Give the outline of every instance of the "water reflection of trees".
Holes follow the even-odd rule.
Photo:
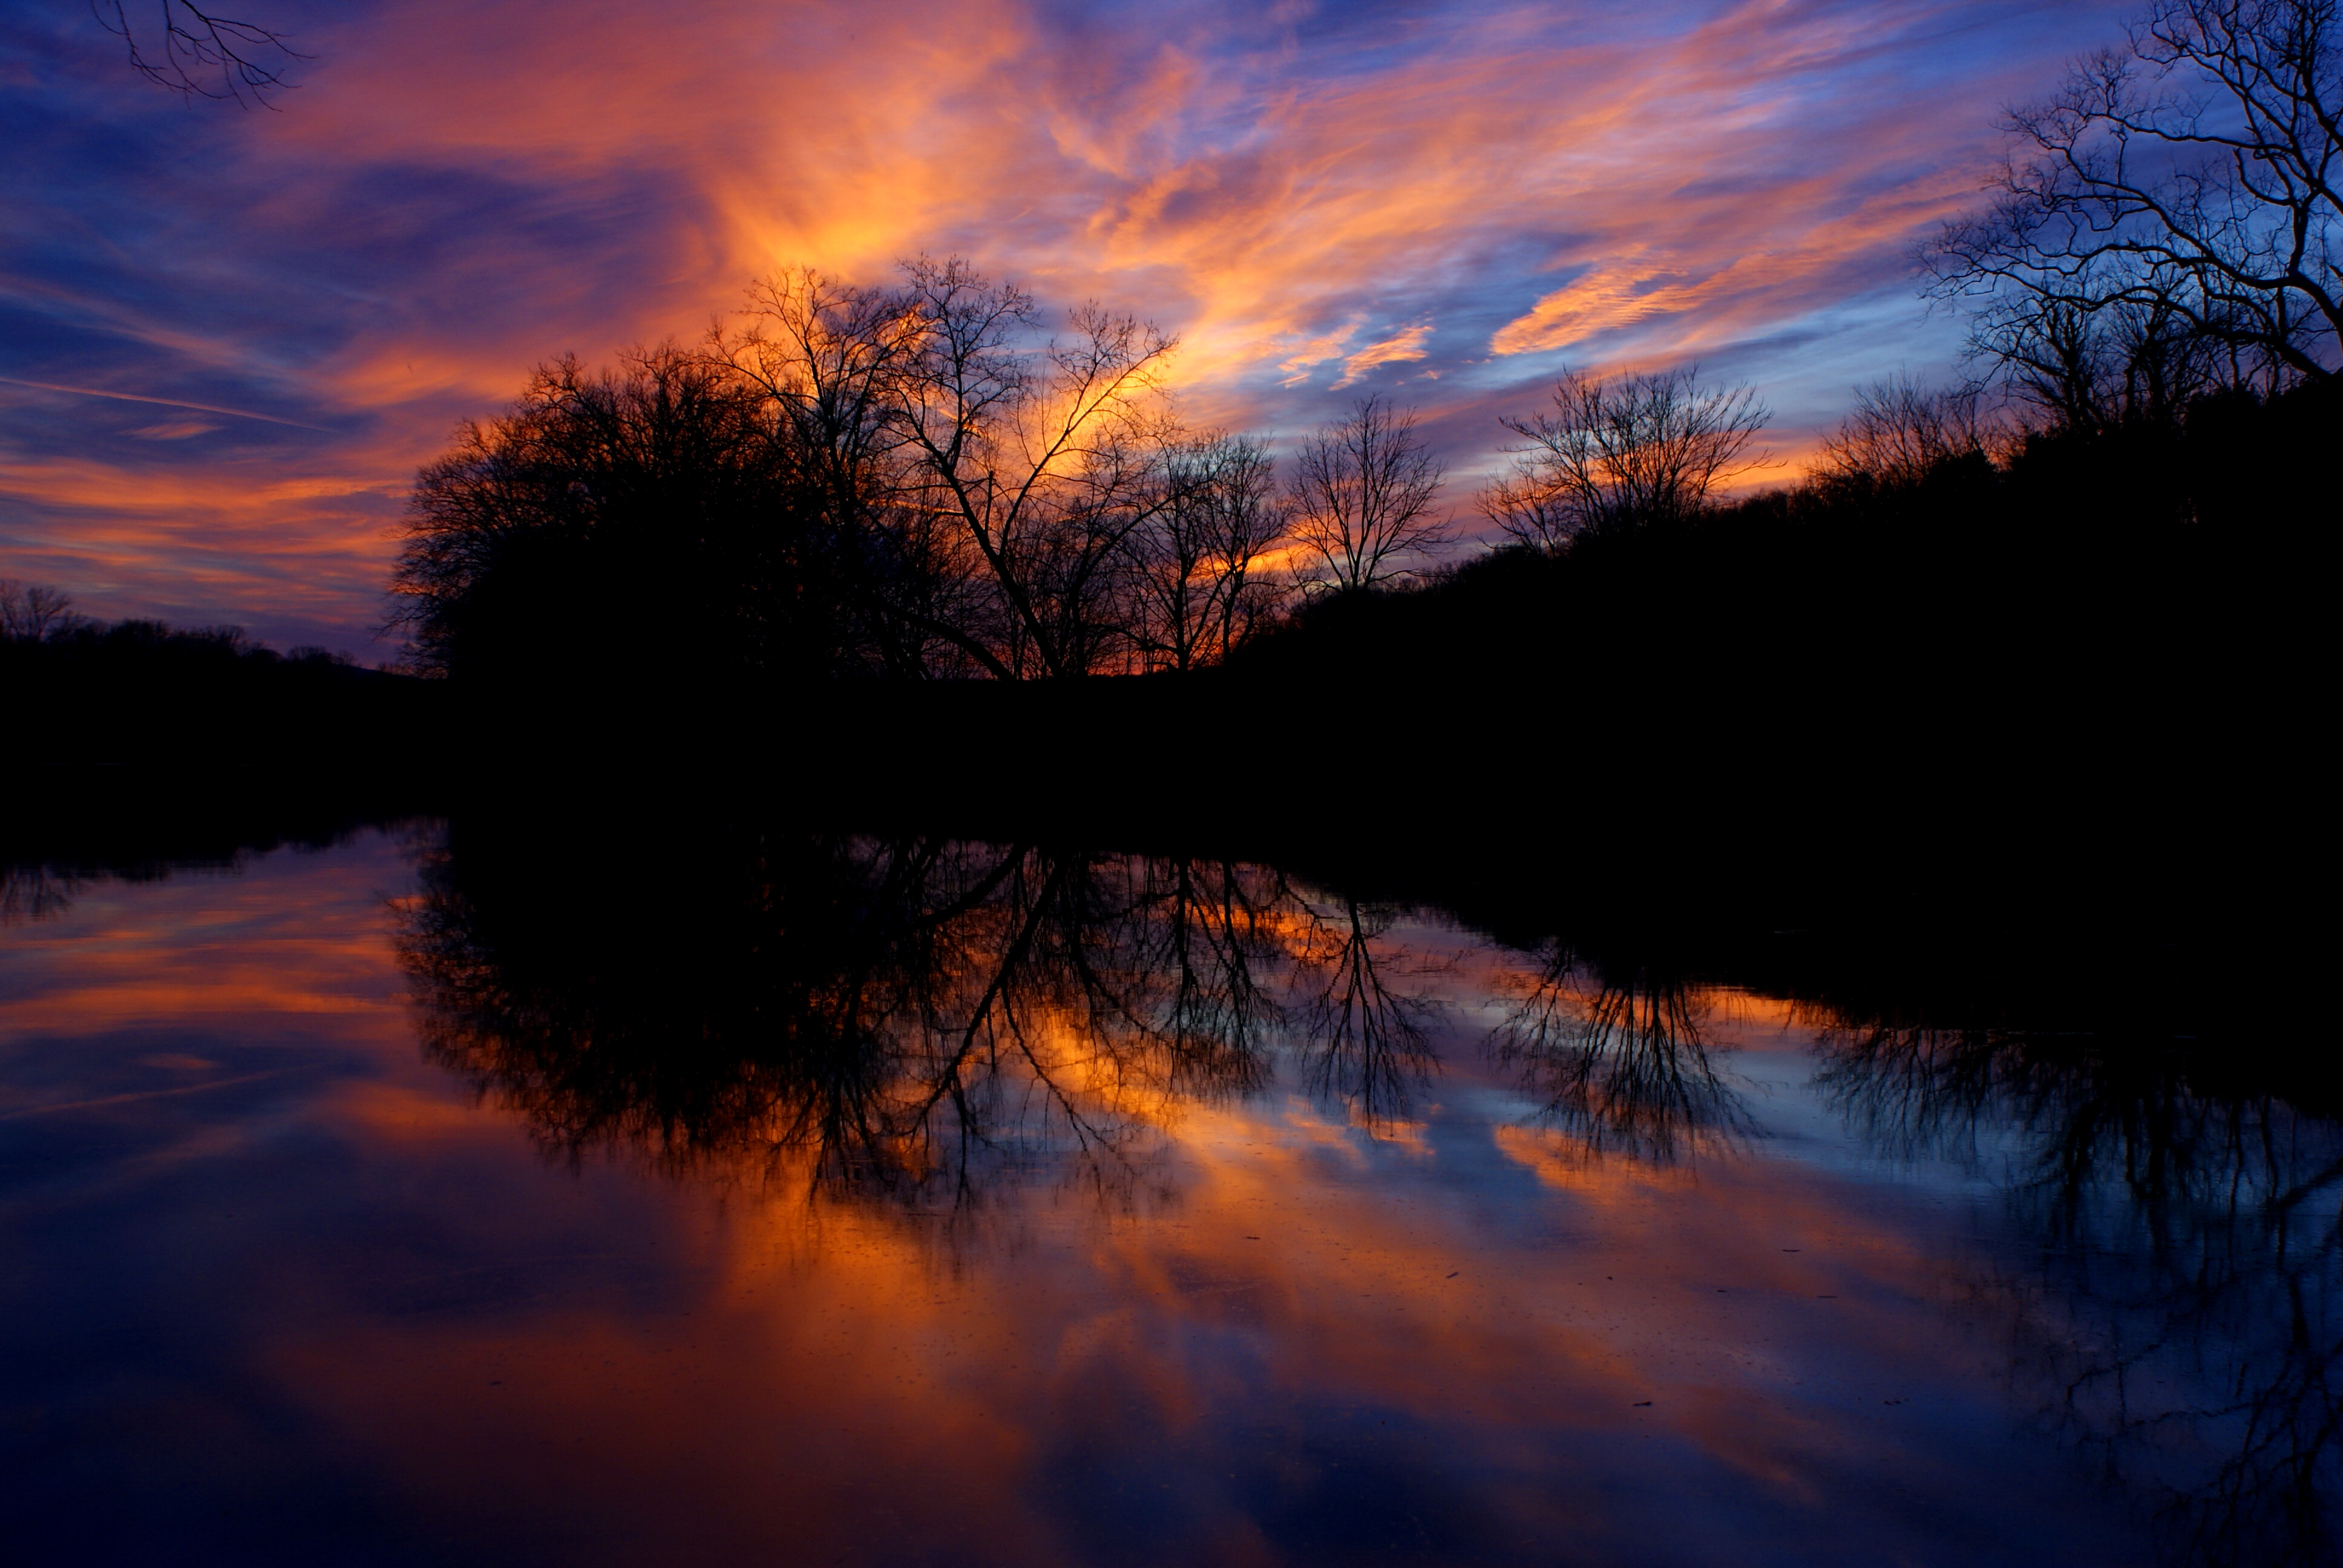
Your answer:
[[[85,887],[86,879],[68,869],[35,864],[0,866],[0,927],[55,919],[67,910]]]
[[[1675,1160],[1697,1140],[1741,1134],[1750,1121],[1740,1096],[1718,1070],[1708,995],[1682,974],[1649,961],[1595,959],[1558,941],[1549,945],[1510,1015],[1491,1033],[1489,1046],[1495,1058],[1519,1073],[1523,1087],[1541,1101],[1541,1119],[1573,1136],[1589,1154],[1617,1152],[1656,1162]]]
[[[1413,1111],[1414,1091],[1435,1071],[1438,1059],[1427,1029],[1436,1006],[1430,998],[1406,989],[1410,964],[1393,962],[1377,945],[1394,920],[1397,910],[1345,897],[1332,916],[1312,910],[1295,955],[1310,977],[1302,1002],[1305,1074],[1312,1090],[1350,1108],[1353,1115],[1372,1127],[1407,1118]]]
[[[2298,1041],[2170,1038],[2152,1034],[1946,1028],[1875,1019],[1835,1021],[1823,1034],[1824,1083],[1840,1106],[1893,1150],[1951,1154],[1999,1166],[2018,1217],[2039,1242],[2039,1265],[2011,1283],[2028,1306],[2023,1369],[2049,1391],[2048,1418],[2115,1480],[2165,1499],[2167,1540],[2184,1559],[2207,1563],[2343,1562],[2336,1507],[2343,1477],[2343,1131],[2324,1114],[2319,1083],[2260,1077],[2290,1061]]]
[[[911,1201],[964,1203],[986,1183],[1039,1169],[1111,1186],[1134,1181],[1150,1134],[1187,1106],[1254,1093],[1272,1082],[1273,1053],[1292,1050],[1309,1085],[1363,1123],[1403,1113],[1412,1084],[1433,1069],[1426,1000],[1381,912],[1347,901],[1325,910],[1274,871],[1213,859],[1087,855],[935,839],[782,836],[744,828],[723,840],[599,854],[573,839],[529,849],[524,835],[458,836],[427,863],[400,937],[429,1052],[525,1118],[551,1150],[628,1150],[669,1169],[763,1163],[835,1191],[887,1191]]]

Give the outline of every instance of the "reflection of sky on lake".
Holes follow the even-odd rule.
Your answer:
[[[0,948],[0,1203],[13,1261],[0,1307],[13,1356],[0,1402],[14,1530],[36,1561],[538,1562],[2141,1562],[2140,1503],[2094,1485],[2073,1444],[2045,1426],[2028,1358],[2063,1322],[2031,1278],[2009,1204],[1975,1168],[1882,1159],[1817,1100],[1811,1032],[1760,998],[1703,999],[1746,1126],[1688,1142],[1667,1160],[1588,1154],[1583,1140],[1539,1124],[1518,1083],[1475,1043],[1512,1004],[1490,989],[1510,960],[1421,920],[1391,929],[1440,999],[1440,1064],[1405,1118],[1367,1126],[1283,1076],[1256,1096],[1163,1107],[1121,1182],[1040,1170],[957,1206],[813,1195],[787,1162],[662,1174],[626,1156],[548,1157],[511,1114],[423,1059],[391,932],[415,879],[401,839],[373,834],[324,853],[273,852],[233,873],[86,883],[55,917],[10,927]]]

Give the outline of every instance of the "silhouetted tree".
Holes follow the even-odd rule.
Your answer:
[[[1893,487],[1914,485],[1953,463],[1989,464],[1990,447],[2002,438],[1983,409],[1981,391],[1976,387],[1933,390],[1903,375],[1857,389],[1855,407],[1825,443],[1817,471],[1827,478]]]
[[[895,417],[914,463],[910,480],[921,504],[959,522],[990,569],[1009,612],[1010,644],[1000,672],[1080,675],[1100,666],[1121,633],[1111,595],[1126,538],[1166,502],[1156,467],[1168,435],[1157,394],[1174,341],[1135,319],[1088,306],[1073,312],[1071,338],[1028,346],[1038,319],[1031,297],[1011,286],[993,286],[958,259],[909,266],[908,304],[921,333]]]
[[[1262,557],[1281,541],[1288,527],[1288,514],[1277,492],[1274,464],[1262,442],[1224,434],[1182,442],[1169,451],[1162,478],[1168,491],[1167,502],[1129,537],[1135,569],[1138,640],[1150,661],[1182,671],[1225,658],[1271,612],[1283,587],[1262,568]]]
[[[790,443],[776,440],[761,401],[719,367],[669,346],[628,356],[621,373],[589,373],[572,357],[539,369],[511,412],[485,425],[466,425],[458,448],[418,476],[394,585],[396,621],[408,628],[418,664],[447,674],[508,677],[569,663],[607,676],[688,671],[695,682],[833,672],[855,658],[839,622],[838,560]]]
[[[840,586],[867,626],[879,669],[903,678],[1004,670],[997,653],[1007,642],[996,594],[986,590],[987,566],[957,518],[922,503],[904,475],[911,455],[898,417],[924,336],[924,324],[903,292],[847,284],[800,266],[756,284],[745,327],[712,334],[709,348],[774,406],[777,431],[792,444],[829,530],[841,544]]]
[[[71,597],[51,587],[0,578],[0,639],[36,643],[76,628],[84,620],[73,612]]]
[[[1936,294],[1976,311],[1975,350],[2040,401],[2077,418],[2113,356],[2125,361],[2182,339],[2221,348],[2202,368],[2231,383],[2274,392],[2290,379],[2334,377],[2343,321],[2343,37],[2334,0],[2161,0],[2131,27],[2126,44],[2083,58],[2048,101],[2014,112],[2005,125],[2015,146],[1994,179],[1989,206],[1950,223],[1922,252]]]
[[[1176,493],[1166,469],[1188,438],[1171,417],[1161,383],[1174,341],[1134,318],[1087,305],[1071,313],[1068,335],[1044,339],[1034,299],[1014,286],[991,284],[960,258],[908,263],[894,290],[864,290],[799,271],[759,286],[747,328],[715,339],[721,360],[781,405],[824,483],[829,509],[884,538],[887,554],[912,569],[884,604],[900,624],[947,642],[994,677],[1072,676],[1121,667],[1135,652],[1141,608],[1131,576],[1134,533],[1155,523]]]
[[[1428,555],[1452,540],[1454,533],[1433,508],[1445,470],[1418,433],[1413,411],[1393,411],[1376,396],[1362,399],[1348,416],[1327,425],[1305,440],[1297,455],[1289,495],[1292,516],[1292,537],[1302,549],[1316,558],[1322,573],[1311,586],[1339,589],[1364,589],[1409,572],[1398,563]]]
[[[1694,367],[1680,370],[1603,378],[1566,371],[1552,392],[1553,411],[1502,423],[1527,444],[1513,449],[1512,472],[1483,488],[1478,502],[1484,515],[1523,545],[1554,554],[1582,535],[1617,536],[1646,525],[1680,522],[1701,509],[1716,486],[1763,459],[1746,450],[1771,416],[1749,387],[1702,388]]]

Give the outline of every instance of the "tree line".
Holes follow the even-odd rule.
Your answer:
[[[571,686],[846,678],[1057,678],[1223,666],[1268,631],[1322,620],[1331,604],[1478,568],[1443,501],[1445,474],[1412,411],[1370,397],[1279,456],[1261,433],[1192,428],[1165,391],[1175,341],[1133,317],[1086,305],[1051,327],[1035,298],[960,259],[916,259],[887,285],[843,281],[798,268],[756,285],[748,309],[696,346],[644,348],[601,370],[568,357],[540,367],[506,413],[472,426],[418,477],[393,583],[391,622],[425,673]],[[2132,505],[2207,519],[2249,493],[2260,515],[2290,508],[2268,480],[2273,461],[2301,473],[2331,415],[2343,322],[2343,89],[2335,0],[2159,0],[2111,47],[2080,61],[2048,99],[2007,116],[2009,148],[1984,202],[1920,247],[1925,291],[1968,314],[1971,378],[1946,388],[1893,379],[1865,389],[1813,475],[1755,508],[1727,497],[1751,473],[1769,414],[1751,387],[1705,385],[1694,367],[1607,377],[1566,371],[1543,409],[1506,419],[1503,469],[1471,499],[1495,536],[1523,555],[1589,563],[1641,534],[1688,538],[1719,519],[1832,516],[1832,528],[1893,528],[1920,481],[2024,477],[2055,528]],[[55,629],[23,588],[0,611],[0,636],[39,641]],[[2237,458],[2251,465],[2225,498],[2200,471]]]
[[[1461,531],[1441,508],[1444,473],[1412,413],[1372,396],[1277,458],[1263,436],[1187,427],[1164,390],[1174,340],[1132,317],[1084,306],[1051,334],[1033,297],[956,259],[916,259],[884,286],[792,270],[757,285],[748,311],[694,347],[660,346],[598,373],[568,357],[540,368],[507,414],[465,428],[457,448],[421,473],[395,582],[395,616],[426,671],[484,675],[647,657],[768,677],[1054,678],[1212,666],[1317,604],[1435,577]],[[1798,494],[1832,498],[1900,493],[1930,474],[2005,472],[2055,449],[2107,471],[2158,463],[2181,432],[2240,422],[2292,397],[2293,423],[2335,382],[2343,312],[2336,5],[2330,0],[2164,0],[2041,105],[2009,116],[2010,150],[1984,207],[1948,225],[1919,252],[1928,292],[1969,312],[1971,380],[1940,389],[1896,379],[1867,388]],[[1474,497],[1479,514],[1515,548],[1557,559],[1708,518],[1756,462],[1768,411],[1750,387],[1709,386],[1691,368],[1606,377],[1565,372],[1543,411],[1508,420],[1504,469]]]

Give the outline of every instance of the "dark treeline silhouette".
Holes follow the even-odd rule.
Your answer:
[[[418,678],[367,668],[320,647],[297,647],[285,655],[258,644],[230,625],[176,629],[159,621],[90,621],[59,590],[0,579],[0,689],[8,692],[11,785],[32,789],[43,773],[94,764],[145,769],[151,782],[219,806],[203,782],[223,771],[247,773],[257,767],[283,771],[418,771],[411,741],[427,727],[444,695]],[[87,786],[60,782],[51,792],[69,799]]]
[[[1807,482],[1752,498],[1725,498],[1753,470],[1768,413],[1750,388],[1705,387],[1694,370],[1559,379],[1548,407],[1503,419],[1512,465],[1480,489],[1480,509],[1515,548],[1432,572],[1456,535],[1440,508],[1443,473],[1403,412],[1373,396],[1278,459],[1262,437],[1186,428],[1161,387],[1174,343],[1136,318],[1083,306],[1052,335],[1033,298],[954,259],[910,261],[891,286],[791,271],[758,284],[747,312],[697,347],[641,350],[613,374],[559,361],[419,481],[396,595],[421,665],[485,689],[602,689],[640,673],[659,691],[842,678],[1060,678],[1226,667],[1297,703],[1409,669],[1466,695],[1527,700],[1570,687],[1811,725],[1835,735],[1893,705],[1936,730],[1946,712],[2142,700],[2301,605],[2239,607],[2290,588],[2317,537],[2343,346],[2337,18],[2324,0],[2159,0],[2116,48],[2080,61],[2051,99],[2009,116],[2010,150],[1982,206],[1921,247],[1926,291],[1967,313],[1975,384],[1939,394],[1897,380],[1867,390]],[[2294,650],[2260,638],[2250,658],[2281,667]],[[1282,651],[1243,658],[1264,627]]]
[[[773,288],[763,322],[713,351],[656,350],[604,377],[567,362],[545,371],[522,406],[425,474],[399,583],[419,660],[461,699],[469,719],[441,741],[467,767],[518,760],[659,772],[745,764],[864,815],[1011,836],[1057,820],[1302,819],[1327,834],[1594,832],[1615,823],[1690,866],[1743,855],[1764,875],[1815,883],[2026,876],[2125,907],[2145,890],[2164,919],[2239,863],[2227,827],[2269,831],[2289,819],[2301,706],[2315,694],[2316,460],[2337,425],[2333,384],[2286,373],[2284,390],[2207,383],[2177,403],[2117,366],[2084,413],[1892,382],[1867,390],[1807,481],[1748,498],[1719,495],[1749,465],[1765,413],[1745,389],[1705,387],[1692,372],[1564,380],[1481,503],[1512,542],[1464,563],[1432,567],[1433,467],[1401,417],[1372,399],[1312,442],[1286,477],[1252,437],[1184,433],[1152,399],[1151,367],[1167,347],[1133,323],[1085,315],[1074,350],[1014,337],[1031,304],[951,265],[916,268],[903,292],[867,294],[802,277]],[[979,387],[944,350],[971,332],[988,368]],[[1492,786],[1509,804],[1494,821],[1473,809]]]
[[[2308,676],[2312,606],[2304,579],[2324,542],[2317,457],[2343,427],[2343,402],[2323,383],[2267,399],[2227,388],[2155,417],[2119,407],[2107,421],[1995,431],[1969,397],[1892,383],[1867,391],[1814,477],[1795,487],[1719,503],[1703,473],[1734,432],[1703,429],[1696,405],[1724,397],[1661,377],[1609,395],[1640,403],[1608,429],[1619,456],[1554,455],[1574,432],[1548,424],[1517,475],[1485,498],[1519,542],[1406,592],[1322,598],[1236,658],[1232,672],[1251,680],[1548,700],[1558,716],[1655,710],[1675,724],[1731,722],[1739,735],[1803,732],[1822,744],[2042,738],[2154,714],[2164,728]]]
[[[343,655],[311,647],[279,654],[231,628],[176,628],[152,619],[99,623],[74,613],[69,598],[51,588],[0,579],[0,689],[7,693],[12,744],[10,780],[21,789],[49,770],[94,764],[140,770],[178,794],[217,801],[203,786],[207,776],[255,769],[347,772],[355,763],[382,773],[415,770],[412,739],[429,726],[445,696],[417,678],[358,666]],[[82,787],[67,784],[55,791],[70,797]]]
[[[1559,856],[1564,839],[1631,863],[1630,840],[1687,873],[1736,859],[1815,919],[1839,889],[2036,886],[2038,912],[2091,905],[2152,923],[2235,903],[2239,871],[2300,850],[2305,713],[2320,706],[2317,589],[2338,406],[2329,197],[2288,194],[2318,116],[2277,128],[2234,104],[2275,171],[2124,167],[2047,137],[2143,136],[2146,83],[2217,93],[2222,61],[2267,43],[2315,95],[2328,90],[2336,45],[2325,12],[2281,5],[2235,15],[2176,4],[2046,112],[2012,123],[2020,148],[1985,215],[1948,230],[1926,253],[1932,288],[1972,311],[1975,384],[1939,390],[1898,378],[1868,387],[1802,482],[1747,495],[1769,415],[1750,387],[1707,385],[1694,369],[1561,377],[1545,407],[1503,419],[1507,463],[1476,498],[1504,546],[1459,559],[1436,463],[1404,412],[1372,397],[1282,457],[1260,437],[1182,427],[1160,385],[1172,343],[1132,318],[1081,308],[1052,337],[1033,300],[954,261],[916,261],[883,288],[787,273],[699,347],[646,350],[607,375],[563,360],[420,480],[396,590],[417,661],[465,698],[467,755],[669,769],[745,761],[864,814],[1011,837],[1039,824],[1189,821],[1207,834],[1270,816],[1323,842],[1423,832]],[[2226,218],[2166,199],[2222,191]],[[2128,236],[2076,260],[2095,223]]]

